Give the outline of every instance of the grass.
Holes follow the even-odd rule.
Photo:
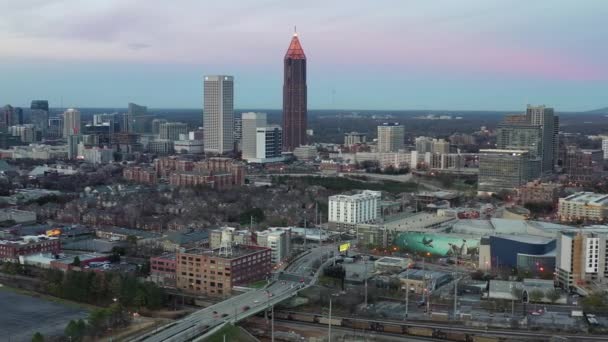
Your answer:
[[[235,326],[231,324],[228,324],[211,336],[204,341],[207,342],[224,342],[224,334],[225,336],[225,341],[249,341],[252,339],[243,332],[242,332],[240,328]]]

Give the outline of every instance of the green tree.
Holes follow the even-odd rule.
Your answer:
[[[69,320],[71,321],[69,322],[64,330],[64,334],[71,340],[69,341],[78,341],[82,338],[81,333],[79,326],[77,322],[73,320]]]
[[[516,286],[513,286],[511,289],[511,293],[516,301],[521,301],[523,298],[523,290],[520,288]]]
[[[81,266],[81,262],[79,256],[75,256],[72,263],[73,266],[79,267]]]
[[[543,300],[544,296],[545,295],[543,291],[538,289],[533,289],[529,294],[529,298],[531,302],[539,302]]]
[[[584,311],[591,312],[603,312],[608,311],[608,294],[601,292],[595,292],[582,299],[582,304]]]
[[[32,338],[32,342],[44,342],[44,337],[40,332],[36,332],[33,336]]]
[[[88,321],[90,329],[92,335],[98,335],[104,331],[108,324],[108,320],[109,316],[108,310],[103,308],[101,308],[92,310],[89,314]]]
[[[553,303],[557,302],[561,297],[561,291],[558,289],[554,289],[547,291],[546,294],[545,294],[549,300]]]

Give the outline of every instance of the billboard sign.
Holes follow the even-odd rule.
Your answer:
[[[448,234],[427,233],[421,232],[406,232],[396,235],[395,244],[401,248],[413,253],[429,253],[436,256],[446,257],[453,256],[462,256],[475,254],[479,247],[479,238],[471,237],[465,237]]]
[[[342,252],[348,251],[350,248],[350,243],[345,243],[340,245],[339,246],[339,251]]]

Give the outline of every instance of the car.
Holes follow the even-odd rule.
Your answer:
[[[249,306],[245,306],[242,308],[243,312],[247,311],[251,308]]]
[[[226,313],[224,313],[220,316],[223,318],[228,316],[228,314]]]
[[[256,304],[260,302],[259,300],[255,300],[252,302]]]
[[[304,283],[304,278],[301,278],[300,281],[300,283]]]
[[[218,312],[217,311],[213,311],[213,314],[218,314]]]

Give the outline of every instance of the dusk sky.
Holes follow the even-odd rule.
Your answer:
[[[59,107],[61,97],[65,106],[88,107],[124,107],[130,101],[156,108],[202,108],[202,80],[204,74],[229,74],[235,76],[235,108],[280,108],[282,96],[282,60],[296,25],[308,62],[308,100],[310,109],[395,109],[522,110],[527,103],[551,105],[559,111],[589,110],[608,106],[608,0],[602,0],[283,0],[175,0],[108,0],[104,1],[44,0],[0,0],[0,105],[28,106],[31,99],[49,99],[51,106]]]

